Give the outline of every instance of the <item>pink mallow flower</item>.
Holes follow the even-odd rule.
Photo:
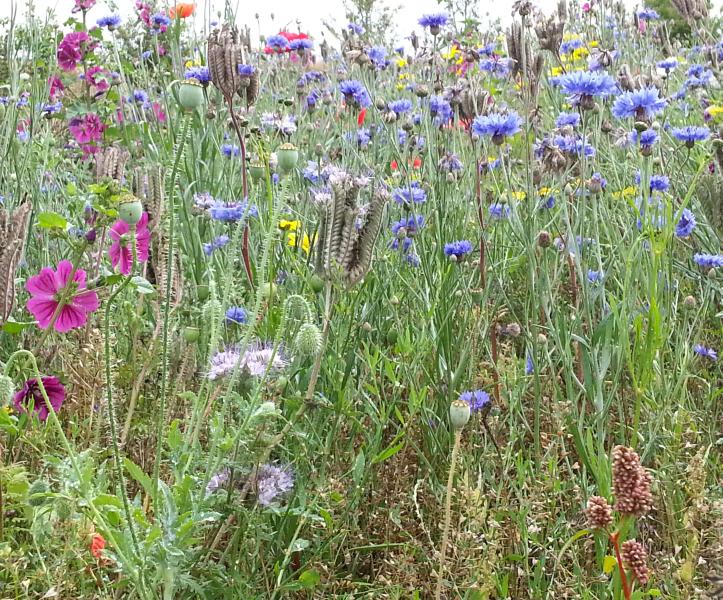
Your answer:
[[[14,406],[18,412],[27,413],[31,408],[36,413],[40,421],[45,421],[49,415],[49,411],[42,394],[40,386],[37,379],[33,378],[25,382],[22,389],[17,392],[14,396]],[[62,383],[54,376],[41,377],[41,381],[53,410],[57,413],[60,409],[65,397],[65,389]]]
[[[98,309],[99,305],[99,300],[95,291],[86,291],[86,272],[80,268],[76,270],[71,280],[74,265],[68,260],[62,260],[57,266],[57,270],[47,267],[42,269],[40,273],[28,279],[25,288],[32,296],[25,306],[37,320],[41,329],[47,329],[58,312],[53,326],[57,332],[63,333],[86,324],[89,314]]]
[[[93,113],[88,113],[80,117],[75,117],[71,119],[68,125],[69,130],[75,139],[77,143],[81,145],[101,141],[103,137],[103,132],[106,127],[97,114]]]
[[[65,89],[64,85],[60,79],[57,75],[51,75],[48,80],[49,90],[49,101],[54,102],[58,97],[62,97],[63,93]]]
[[[76,13],[82,11],[88,11],[96,4],[96,0],[75,0],[75,5],[71,12]]]
[[[105,92],[110,88],[110,73],[102,67],[98,66],[93,66],[87,70],[85,77],[88,84],[96,89],[95,96],[100,95]]]
[[[86,32],[82,31],[67,33],[58,46],[57,55],[58,64],[60,68],[66,71],[73,71],[76,67],[78,63],[82,61],[84,54],[84,44],[88,43],[90,38]]]
[[[124,275],[130,274],[132,266],[132,237],[128,235],[130,228],[128,224],[123,221],[118,220],[111,226],[109,234],[114,241],[108,251],[113,267],[119,266],[119,271]],[[144,262],[148,260],[149,252],[150,232],[147,225],[148,221],[148,215],[145,211],[136,225],[135,241],[136,239],[137,261]]]

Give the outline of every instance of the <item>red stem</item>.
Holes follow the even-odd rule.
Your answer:
[[[624,596],[625,600],[631,600],[631,589],[628,582],[620,551],[618,539],[619,537],[619,532],[610,533],[610,541],[612,542],[615,552]]]

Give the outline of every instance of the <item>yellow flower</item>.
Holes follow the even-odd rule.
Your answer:
[[[627,199],[636,195],[637,191],[635,186],[629,186],[620,191],[615,192],[611,193],[613,198],[618,199],[620,198]]]
[[[562,75],[563,71],[562,67],[553,67],[550,72],[550,76],[553,77],[557,77]]]
[[[597,40],[593,40],[589,42],[589,46],[593,48],[597,48],[599,46],[599,42]]]
[[[589,54],[589,50],[585,47],[581,47],[579,48],[574,50],[572,54],[573,61],[577,61],[582,59],[588,56]]]
[[[283,219],[279,221],[279,228],[283,230],[291,231],[295,231],[301,226],[301,222],[297,220],[291,221]]]
[[[557,191],[552,188],[547,187],[543,187],[538,190],[540,197],[544,197],[548,196],[557,192]]]
[[[705,111],[710,118],[714,120],[719,120],[719,118],[723,117],[723,106],[719,105],[710,105]]]
[[[449,52],[447,53],[442,53],[441,56],[443,59],[448,60],[454,59],[456,55],[460,53],[459,48],[456,46],[452,46]]]
[[[525,200],[526,196],[526,192],[522,191],[514,191],[510,192],[510,194],[513,198],[519,201]]]
[[[407,60],[404,58],[403,58],[399,57],[401,58],[397,58],[396,63],[397,67],[402,68],[406,67],[407,65]]]
[[[300,245],[302,249],[307,255],[310,251],[311,247],[311,241],[308,235],[305,232],[302,239],[301,245]],[[297,247],[297,234],[294,232],[289,232],[287,235],[287,244],[292,247]]]

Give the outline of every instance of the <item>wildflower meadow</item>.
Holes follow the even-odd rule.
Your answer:
[[[235,6],[124,0],[117,12],[90,0],[63,0],[71,17],[61,22],[29,3],[0,22],[0,599],[470,599],[711,599],[723,597],[723,193],[723,28],[719,10],[706,0],[650,0],[650,4],[568,0],[545,12],[527,0],[508,1],[506,22],[486,20],[473,2],[443,0],[437,12],[419,15],[413,31],[394,33],[394,14],[379,8],[381,0],[348,2],[348,23],[311,36],[301,26],[259,31],[258,16],[246,22]]]

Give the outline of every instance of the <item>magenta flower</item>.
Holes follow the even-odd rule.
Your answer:
[[[58,46],[57,55],[58,64],[60,68],[66,71],[74,71],[78,63],[82,61],[84,53],[84,49],[83,44],[87,43],[90,39],[87,33],[83,31],[67,33]]]
[[[33,378],[25,382],[22,389],[15,394],[14,399],[14,405],[17,411],[27,413],[31,407],[41,421],[45,421],[49,415],[49,411],[44,399],[37,379]],[[42,383],[54,412],[58,413],[65,398],[65,389],[62,383],[54,376],[41,377]]]
[[[80,117],[75,117],[70,120],[68,127],[71,133],[77,142],[82,145],[102,140],[103,136],[103,132],[106,127],[97,114],[93,113],[88,113]]]
[[[124,275],[130,274],[132,266],[132,239],[127,235],[130,229],[128,224],[118,219],[111,227],[109,234],[114,241],[108,251],[113,267],[119,266],[119,271]],[[147,227],[148,219],[148,215],[145,211],[136,226],[135,240],[136,239],[137,258],[139,262],[144,262],[148,260],[149,252],[150,232]]]
[[[33,297],[27,302],[26,307],[36,318],[41,329],[46,329],[50,326],[54,316],[58,313],[54,325],[56,331],[63,333],[75,328],[82,327],[87,321],[88,315],[99,308],[99,300],[95,291],[86,291],[86,272],[80,268],[76,270],[70,282],[73,269],[72,263],[68,260],[62,260],[57,266],[57,271],[49,267],[42,269],[40,273],[28,279],[25,288]]]
[[[96,96],[100,95],[105,92],[110,88],[110,73],[102,67],[98,66],[93,66],[86,71],[86,80],[90,86],[95,87],[97,91],[95,93]]]
[[[75,5],[71,12],[76,13],[82,11],[88,11],[96,4],[96,0],[75,0]]]
[[[62,82],[57,75],[50,76],[48,81],[49,89],[49,100],[53,103],[56,99],[56,97],[62,96],[65,88]]]

